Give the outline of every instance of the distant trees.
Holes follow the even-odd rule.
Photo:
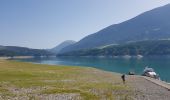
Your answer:
[[[18,47],[8,46],[3,49],[0,49],[0,56],[6,56],[10,57],[17,56],[45,56],[54,55],[54,54],[45,50],[37,49],[31,49],[22,47]]]
[[[114,56],[131,55],[133,56],[138,55],[170,55],[170,40],[153,40],[151,41],[144,41],[129,43],[120,45],[110,46],[100,49],[99,48],[91,49],[82,50],[69,52],[67,53],[57,55],[60,56]]]

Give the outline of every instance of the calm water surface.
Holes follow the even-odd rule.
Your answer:
[[[162,80],[170,82],[170,56],[153,56],[151,57],[144,57],[139,59],[135,58],[126,59],[124,58],[105,58],[85,57],[66,57],[48,58],[37,58],[25,59],[21,59],[18,61],[23,61],[37,63],[43,64],[58,65],[68,65],[77,66],[92,67],[108,71],[123,73],[125,74],[129,72],[129,71],[133,71],[137,74],[142,74],[143,70],[145,67],[146,66],[152,67],[156,72],[157,73],[158,73]]]

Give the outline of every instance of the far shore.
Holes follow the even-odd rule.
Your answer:
[[[3,57],[0,56],[0,60],[4,60],[13,59],[25,59],[38,57],[42,58],[47,57],[48,56],[15,56],[11,57],[10,56],[6,57],[1,56]],[[57,57],[55,56],[49,56],[48,57]]]
[[[30,58],[34,58],[34,56],[14,56],[12,57],[0,57],[0,60],[3,60],[14,59],[12,58],[17,59],[23,59]]]

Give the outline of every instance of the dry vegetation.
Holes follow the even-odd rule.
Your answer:
[[[0,60],[0,99],[25,100],[49,100],[47,99],[54,100],[112,100],[116,99],[123,100],[129,100],[133,99],[131,97],[133,93],[131,89],[126,85],[122,84],[122,82],[120,78],[120,75],[116,73],[111,73],[102,71],[92,68],[86,68],[70,66],[55,66],[36,64],[27,63],[19,62],[4,60]]]

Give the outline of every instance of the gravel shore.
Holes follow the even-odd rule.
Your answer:
[[[168,88],[162,86],[161,84],[159,85],[155,83],[150,80],[147,80],[147,79],[140,76],[127,76],[127,84],[131,86],[134,89],[135,93],[133,98],[135,99],[133,100],[170,100],[170,93],[169,89],[166,89]],[[159,82],[161,81],[157,80],[154,82],[158,81]]]

